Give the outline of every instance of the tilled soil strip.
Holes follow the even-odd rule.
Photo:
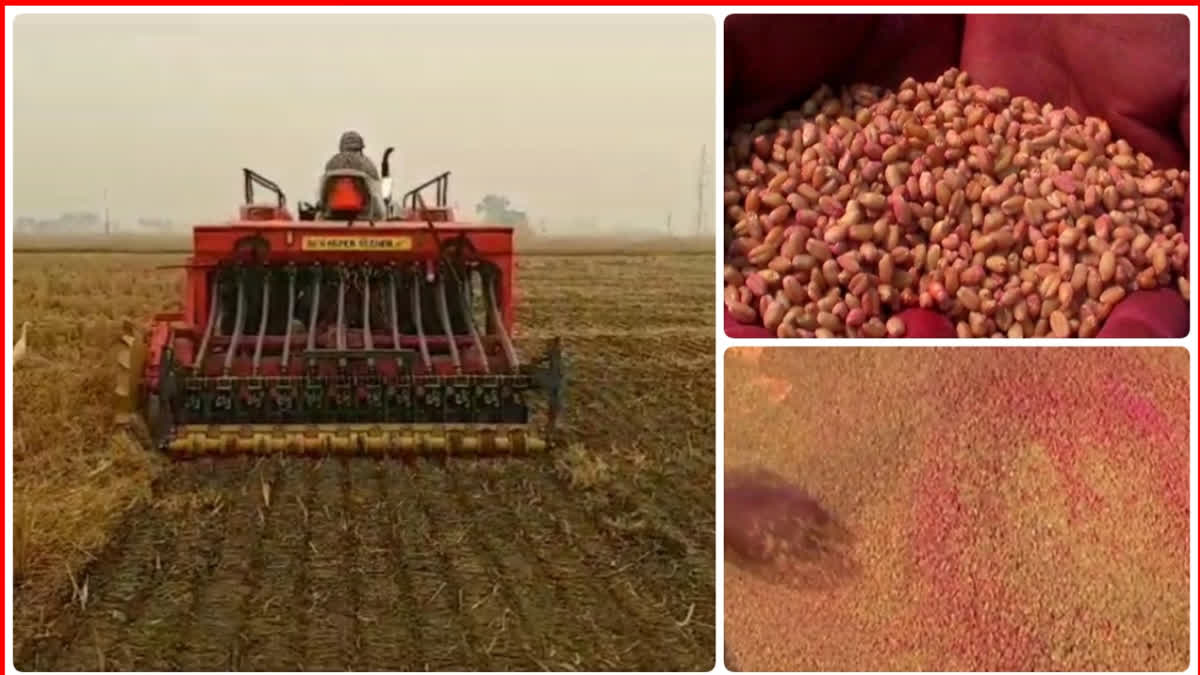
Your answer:
[[[303,665],[304,636],[307,630],[308,616],[303,610],[309,584],[308,557],[311,553],[308,503],[312,501],[315,486],[311,478],[316,468],[304,462],[280,461],[279,479],[272,487],[270,515],[262,535],[261,576],[256,589],[248,596],[245,617],[238,635],[242,645],[240,665],[247,669],[298,668]]]

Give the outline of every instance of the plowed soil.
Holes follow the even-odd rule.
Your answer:
[[[73,557],[39,550],[37,528],[25,535],[30,550],[16,591],[16,665],[23,670],[708,670],[714,659],[714,351],[710,256],[606,257],[534,257],[520,261],[519,346],[531,356],[552,336],[561,336],[571,361],[565,446],[541,457],[482,460],[251,457],[151,462],[149,488],[115,516],[108,536]],[[66,350],[92,350],[94,340],[111,338],[122,315],[144,316],[175,305],[178,299],[141,291],[137,281],[174,257],[21,255],[16,264],[16,321],[33,320],[29,342],[37,350],[39,329],[75,337],[41,341],[46,359]],[[55,498],[54,485],[32,480],[32,458],[55,452],[79,454],[79,448],[48,448],[32,429],[55,423],[58,410],[18,406],[17,424],[24,427],[25,464],[18,459],[16,501]],[[62,314],[62,303],[37,290],[51,285],[94,298],[67,303],[104,312],[106,291],[140,297],[134,307],[102,317]],[[18,373],[17,390],[64,386],[33,368]],[[94,331],[71,330],[78,321],[96,323]]]
[[[1189,355],[1184,349],[1111,348],[733,349],[726,353],[725,611],[727,658],[749,671],[1181,671],[1189,665]]]

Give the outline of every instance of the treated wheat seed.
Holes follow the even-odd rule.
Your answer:
[[[1012,96],[1005,90],[971,84],[967,74],[952,68],[931,84],[906,80],[896,92],[856,84],[839,92],[824,86],[797,111],[733,130],[727,154],[725,196],[730,247],[724,274],[726,304],[736,321],[762,324],[780,337],[903,336],[907,329],[895,314],[919,306],[947,314],[962,337],[1094,336],[1117,302],[1138,289],[1173,288],[1189,298],[1188,249],[1181,229],[1189,172],[1154,168],[1152,161],[1113,134],[1106,121]]]

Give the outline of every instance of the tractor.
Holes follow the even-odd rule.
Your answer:
[[[225,453],[478,454],[539,452],[550,447],[565,400],[566,374],[561,342],[555,337],[539,360],[524,361],[513,344],[514,234],[512,227],[458,223],[448,202],[449,172],[445,172],[393,199],[388,148],[382,156],[380,180],[354,170],[330,170],[322,176],[315,203],[298,202],[293,217],[281,186],[251,169],[243,169],[245,201],[232,223],[194,226],[191,255],[186,259],[183,312],[159,313],[145,326],[127,325],[118,348],[119,373],[116,390],[121,421],[143,420],[152,446],[175,457]],[[534,401],[545,399],[545,423],[535,423]],[[432,206],[423,196],[433,190]]]

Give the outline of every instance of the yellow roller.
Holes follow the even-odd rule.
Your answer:
[[[250,425],[182,425],[165,446],[168,452],[179,457],[243,453],[271,454],[286,452],[325,453],[355,455],[430,454],[464,455],[525,454],[546,451],[546,441],[531,434],[526,427],[497,425],[339,424],[304,425],[289,424],[281,425],[254,424]]]

